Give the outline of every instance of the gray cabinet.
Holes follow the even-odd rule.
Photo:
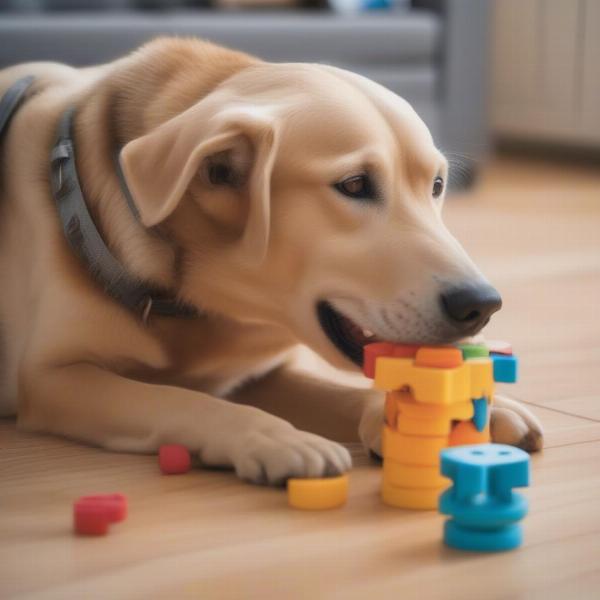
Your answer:
[[[502,0],[494,3],[493,34],[493,75],[491,101],[492,128],[496,136],[506,139],[544,140],[573,145],[600,148],[600,0]]]

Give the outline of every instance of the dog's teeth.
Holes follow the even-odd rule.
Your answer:
[[[374,337],[375,334],[371,331],[367,329],[363,329],[362,332],[365,337],[368,338]]]

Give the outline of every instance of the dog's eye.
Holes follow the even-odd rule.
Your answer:
[[[356,199],[371,199],[375,196],[374,191],[370,178],[364,174],[363,175],[353,176],[345,180],[335,184],[334,187],[340,192],[346,196]]]
[[[220,163],[214,163],[209,165],[208,170],[208,179],[212,185],[229,185],[234,183],[234,172],[228,165]]]
[[[439,176],[435,178],[433,183],[432,194],[434,198],[439,198],[443,192],[444,190],[444,180],[440,177]]]

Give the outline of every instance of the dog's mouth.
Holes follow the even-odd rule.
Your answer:
[[[375,342],[380,341],[376,336],[333,308],[331,304],[325,301],[321,301],[317,303],[317,313],[320,325],[327,336],[337,349],[353,362],[361,368],[363,364],[363,349],[364,345]]]

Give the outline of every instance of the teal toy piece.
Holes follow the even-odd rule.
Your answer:
[[[444,523],[444,540],[446,544],[451,547],[462,550],[476,552],[497,552],[510,550],[519,547],[522,543],[523,536],[522,527],[518,524],[508,525],[492,532],[466,528],[459,525],[455,520],[449,519]]]
[[[444,527],[444,540],[447,545],[463,550],[489,552],[509,550],[518,547],[522,542],[522,530],[520,522],[528,512],[528,501],[520,494],[513,491],[514,487],[528,486],[530,470],[529,455],[522,450],[501,444],[483,444],[449,448],[441,452],[441,473],[453,481],[453,485],[440,496],[439,511],[450,516]]]
[[[514,383],[517,381],[518,373],[518,361],[516,356],[512,355],[496,354],[492,353],[490,357],[493,361],[493,369],[494,381],[504,383]]]
[[[473,400],[474,414],[472,421],[476,429],[480,432],[484,430],[488,421],[488,402],[486,397],[482,397]]]

